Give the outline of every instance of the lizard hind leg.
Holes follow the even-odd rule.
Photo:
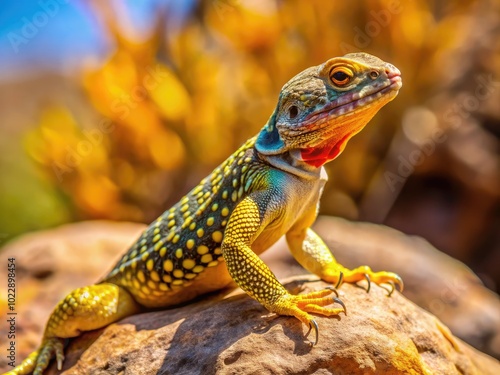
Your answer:
[[[139,309],[137,304],[128,292],[123,288],[111,283],[103,283],[76,289],[59,302],[49,318],[40,347],[19,365],[5,375],[22,375],[32,373],[36,375],[42,375],[55,354],[58,368],[61,371],[64,358],[63,346],[65,339],[78,336],[83,332],[104,327],[122,318],[136,313]]]

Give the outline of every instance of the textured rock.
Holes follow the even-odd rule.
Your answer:
[[[435,315],[447,325],[454,334],[484,352],[500,359],[500,301],[498,295],[486,288],[472,271],[462,263],[440,252],[421,237],[406,235],[398,231],[382,225],[351,222],[343,219],[330,217],[321,217],[315,225],[315,229],[322,237],[340,262],[347,267],[353,267],[363,264],[368,264],[375,270],[388,270],[399,273],[405,283],[404,295],[417,304]],[[288,264],[296,263],[290,256]]]
[[[383,289],[374,286],[369,294],[354,286],[344,285],[340,290],[341,297],[347,306],[349,315],[329,318],[319,317],[320,339],[318,346],[311,349],[304,335],[306,328],[296,319],[287,317],[263,318],[267,313],[262,306],[244,295],[221,293],[172,310],[145,313],[127,318],[102,330],[87,333],[71,341],[67,350],[66,374],[218,374],[292,374],[296,373],[337,374],[407,373],[412,374],[499,374],[500,368],[498,362],[476,351],[456,339],[447,340],[436,319],[398,294],[388,299]],[[57,301],[75,287],[94,282],[112,267],[113,262],[145,226],[125,223],[92,222],[68,225],[57,229],[28,235],[8,245],[1,254],[2,260],[15,254],[18,266],[18,359],[24,358],[37,344],[46,318]],[[394,241],[387,245],[383,236],[374,236],[368,227],[356,233],[357,225],[350,229],[338,219],[326,235],[336,235],[338,229],[344,242],[359,250],[367,237],[380,247],[391,245],[395,253],[403,237],[399,232],[388,230],[386,236]],[[301,270],[298,266],[288,267],[281,249],[285,246],[281,243],[265,256],[278,275]],[[316,289],[325,286],[322,282],[304,283],[302,277],[288,285],[293,291]],[[375,263],[373,268],[389,269],[404,273],[385,264],[379,268]],[[366,256],[356,263],[373,263]],[[427,267],[439,269],[437,264],[433,263]],[[0,370],[6,369],[5,364],[0,364]]]
[[[477,352],[455,339],[449,340],[439,328],[440,323],[433,317],[398,294],[388,298],[382,289],[376,288],[369,294],[354,286],[347,286],[342,289],[341,297],[349,308],[348,315],[337,318],[317,317],[321,335],[318,345],[312,348],[305,336],[305,328],[297,319],[288,317],[263,318],[267,311],[245,295],[236,295],[222,300],[217,296],[175,309],[132,316],[99,332],[94,332],[73,341],[70,346],[65,375],[103,374],[291,374],[315,373],[358,374],[500,374],[500,366],[496,361]],[[300,280],[287,285],[297,292],[301,286],[306,291],[328,286],[322,282],[306,283]]]

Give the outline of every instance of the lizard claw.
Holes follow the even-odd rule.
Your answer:
[[[365,273],[364,276],[364,277],[366,280],[368,284],[367,287],[366,292],[369,293],[371,286],[371,280],[369,274]]]
[[[332,291],[336,296],[337,298],[339,297],[338,290],[337,292],[336,288],[329,286],[328,286],[324,289]]]
[[[404,283],[402,279],[399,275],[395,275],[395,281],[394,279],[392,283],[396,285],[395,286],[398,290],[399,292],[403,292],[404,287]]]
[[[334,297],[333,296],[332,300],[337,303],[343,307],[344,314],[347,315],[346,307],[342,300],[338,299],[340,298]]]
[[[388,294],[387,296],[390,297],[394,291],[395,290],[395,286],[394,282],[390,281],[389,281],[385,283],[389,285],[391,289],[390,290],[388,289],[384,286],[380,285],[383,289],[387,290]]]
[[[319,329],[316,321],[315,320],[311,320],[309,323],[309,329],[307,333],[306,332],[306,337],[308,336],[312,329],[314,329],[315,335],[315,341],[310,341],[313,347],[314,346],[318,343],[319,337]]]
[[[336,286],[335,284],[335,289],[337,289],[341,286],[343,282],[344,276],[343,272],[340,272],[338,280]]]

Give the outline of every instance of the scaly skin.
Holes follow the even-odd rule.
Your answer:
[[[394,98],[401,86],[400,73],[395,67],[367,54],[357,53],[327,60],[324,64],[307,69],[290,80],[281,91],[276,109],[260,133],[249,140],[180,201],[151,224],[105,278],[97,284],[75,290],[57,305],[47,324],[40,348],[9,374],[42,374],[55,354],[60,370],[64,359],[63,348],[64,339],[77,336],[82,332],[103,327],[143,308],[172,306],[190,300],[199,295],[223,288],[233,280],[246,292],[269,310],[278,314],[294,316],[314,330],[318,340],[318,325],[309,313],[331,316],[346,310],[339,298],[331,298],[332,289],[318,291],[304,295],[290,295],[258,255],[284,235],[295,258],[308,270],[326,281],[339,286],[342,281],[353,283],[366,279],[375,283],[403,286],[399,276],[390,272],[373,272],[367,265],[351,270],[340,265],[320,238],[309,228],[316,218],[319,199],[327,176],[322,166],[342,153],[348,140],[362,129],[379,109]],[[343,308],[324,307],[336,302]]]

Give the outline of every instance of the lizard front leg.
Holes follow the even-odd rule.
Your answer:
[[[262,196],[256,199],[251,194],[237,205],[231,216],[227,226],[222,244],[222,252],[228,269],[231,276],[241,289],[265,306],[268,310],[277,314],[294,316],[316,332],[316,344],[318,337],[318,331],[316,322],[308,313],[314,313],[328,316],[337,315],[341,312],[345,312],[345,308],[330,308],[324,307],[335,302],[342,304],[337,298],[328,297],[333,291],[329,289],[314,292],[303,295],[291,295],[277,279],[269,268],[251,249],[252,242],[263,230],[268,223],[277,216],[278,212],[273,212],[273,205],[269,204],[269,200]]]
[[[55,354],[58,368],[61,371],[64,358],[63,348],[65,339],[78,336],[83,332],[101,328],[138,311],[138,306],[129,293],[119,286],[109,283],[103,283],[77,289],[70,293],[57,305],[48,320],[40,347],[27,358],[16,368],[6,373],[5,375],[22,375],[32,373],[36,375],[41,375],[48,366],[51,359]]]
[[[319,236],[311,229],[306,227],[289,231],[286,236],[289,247],[295,259],[307,270],[317,275],[322,279],[339,287],[342,282],[355,283],[362,280],[368,280],[367,293],[370,289],[371,282],[378,284],[387,284],[392,287],[388,294],[391,295],[396,285],[401,292],[403,289],[403,281],[396,273],[383,271],[379,272],[373,272],[369,266],[361,266],[351,270],[347,269],[337,262],[331,252]]]

